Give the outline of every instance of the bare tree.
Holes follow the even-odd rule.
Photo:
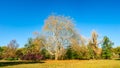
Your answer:
[[[44,36],[46,37],[45,40],[44,44],[45,44],[46,49],[53,55],[55,55],[55,60],[57,60],[58,59],[61,54],[62,56],[63,51],[66,46],[70,45],[70,39],[74,36],[75,32],[74,25],[73,24],[73,20],[68,17],[60,16],[52,15],[48,17],[49,18],[45,20],[45,23],[43,29]]]

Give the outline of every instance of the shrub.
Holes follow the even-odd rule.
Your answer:
[[[22,56],[21,59],[22,60],[27,60],[38,61],[42,59],[43,58],[41,54],[37,53],[39,54],[33,54],[29,53],[27,54]]]

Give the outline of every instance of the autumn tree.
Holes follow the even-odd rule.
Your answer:
[[[40,49],[41,50],[43,46],[42,41],[42,39],[38,37],[34,38],[35,39],[31,38],[30,39],[29,37],[28,42],[26,45],[25,43],[26,53],[35,53],[33,54],[38,53],[40,53]]]
[[[67,51],[66,55],[69,60],[70,58],[73,59],[89,59],[89,52],[87,46],[86,42],[87,44],[87,42],[85,38],[79,34],[80,33],[75,32],[70,40],[71,44],[70,45],[67,49]]]
[[[91,35],[91,39],[89,41],[88,46],[91,57],[93,59],[97,58],[97,57],[100,53],[98,46],[98,35],[96,31],[92,31]]]
[[[45,44],[45,48],[51,53],[49,54],[55,55],[55,60],[57,60],[64,52],[65,47],[69,45],[70,45],[70,40],[74,34],[75,32],[74,25],[73,24],[73,20],[68,17],[60,16],[52,15],[48,17],[49,18],[45,20],[45,23],[43,28],[43,32],[46,38],[44,44]]]
[[[41,50],[43,45],[41,39],[38,37],[34,37],[36,38],[29,38],[27,43],[25,44],[25,48],[23,49],[18,50],[22,52],[21,53],[17,53],[18,55],[22,55],[22,57],[19,57],[23,60],[27,60],[38,61],[42,59],[42,55],[40,53]],[[24,51],[23,52],[23,50],[24,50]]]
[[[4,57],[7,58],[16,58],[16,52],[19,45],[16,41],[17,40],[14,40],[10,41],[10,42],[5,49],[4,53]]]
[[[19,59],[21,59],[23,55],[24,56],[26,53],[26,48],[24,47],[20,48],[18,48],[16,52],[16,57]]]
[[[118,55],[120,59],[120,46],[119,46],[115,48],[113,48],[113,52],[117,55]]]
[[[90,57],[89,56],[89,52],[87,47],[82,45],[83,46],[79,45],[72,45],[68,47],[67,50],[66,55],[66,59],[83,59],[81,60],[85,59],[89,59]]]
[[[105,59],[110,59],[112,55],[112,48],[113,44],[106,35],[103,39],[102,48],[102,58]]]

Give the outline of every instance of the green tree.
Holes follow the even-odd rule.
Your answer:
[[[44,60],[45,58],[45,60],[48,59],[53,59],[53,56],[44,48],[43,48],[40,53],[42,54]]]
[[[74,51],[71,46],[68,46],[65,58],[68,59],[75,59],[77,55]]]
[[[3,47],[0,47],[0,59],[3,59],[3,51],[4,51]]]
[[[112,48],[113,44],[106,35],[103,39],[102,48],[102,58],[105,59],[110,59],[112,56]]]

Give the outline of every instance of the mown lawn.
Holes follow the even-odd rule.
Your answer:
[[[61,61],[47,60],[49,61],[44,61],[44,63],[27,63],[17,64],[6,66],[1,66],[0,68],[120,68],[120,60],[59,60]]]

